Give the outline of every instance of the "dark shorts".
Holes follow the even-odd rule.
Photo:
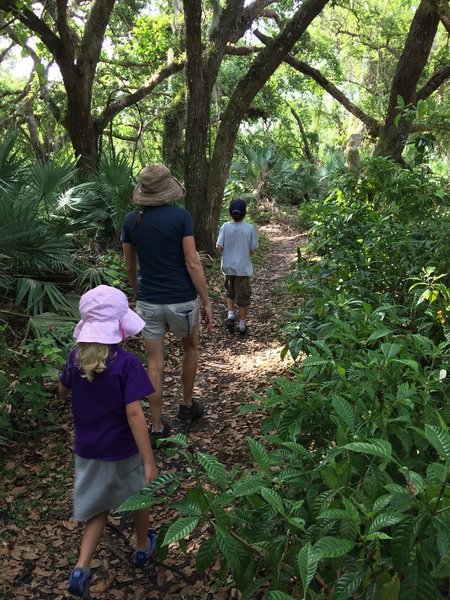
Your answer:
[[[251,294],[250,277],[248,276],[235,276],[227,275],[225,278],[225,286],[227,293],[227,297],[234,300],[238,306],[247,307],[250,303]]]

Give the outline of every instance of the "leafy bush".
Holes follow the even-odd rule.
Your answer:
[[[1,329],[0,342],[0,444],[6,444],[8,440],[16,438],[25,431],[29,431],[36,424],[45,420],[52,420],[52,416],[46,410],[49,401],[54,392],[57,379],[67,356],[69,348],[72,344],[73,323],[57,326],[53,320],[53,327],[47,326],[45,335],[25,343],[15,350],[8,347],[5,340],[6,326]]]
[[[312,276],[319,282],[326,277],[327,287],[338,293],[342,288],[348,293],[362,297],[382,293],[395,294],[397,299],[403,300],[410,285],[410,278],[419,276],[424,268],[433,266],[438,273],[447,273],[448,261],[444,240],[448,238],[450,227],[449,199],[444,190],[443,183],[422,169],[410,170],[401,170],[392,162],[382,157],[368,162],[362,176],[358,177],[347,171],[339,176],[333,188],[316,215],[315,222],[311,230],[311,252],[321,258]],[[449,278],[443,283],[450,284]]]
[[[260,439],[246,439],[252,464],[227,469],[215,456],[195,451],[183,436],[173,436],[176,452],[184,457],[193,483],[185,498],[173,504],[181,515],[161,534],[160,553],[172,542],[181,543],[197,530],[205,533],[197,554],[197,568],[203,572],[221,555],[223,582],[230,574],[244,600],[262,596],[268,600],[309,599],[431,600],[449,598],[450,554],[450,376],[450,289],[448,277],[449,202],[438,182],[418,171],[400,171],[384,158],[369,162],[362,177],[342,173],[324,205],[316,204],[309,259],[299,255],[298,269],[290,284],[291,293],[298,296],[298,308],[286,326],[287,349],[298,362],[289,375],[276,380],[266,394],[241,410],[264,412]],[[122,510],[166,501],[176,488],[172,479],[164,496],[151,486],[125,503]],[[160,478],[158,489],[166,484]]]
[[[311,167],[308,163],[302,164],[297,168],[288,160],[278,154],[274,145],[263,146],[256,146],[252,143],[241,143],[237,148],[237,156],[233,163],[227,191],[244,197],[251,196],[257,201],[263,198],[275,198],[280,202],[291,202],[298,203],[298,200],[315,189],[317,184],[315,179],[311,174]]]

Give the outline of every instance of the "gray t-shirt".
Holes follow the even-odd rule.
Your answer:
[[[243,221],[236,222],[231,221],[223,224],[220,230],[217,242],[223,249],[221,265],[222,270],[225,275],[244,276],[249,276],[253,274],[253,267],[249,251],[258,249],[258,238],[255,228],[250,224]]]

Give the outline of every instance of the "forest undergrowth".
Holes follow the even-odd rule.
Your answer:
[[[228,333],[224,327],[225,309],[221,275],[217,265],[207,265],[215,321],[212,333],[201,331],[199,371],[196,392],[206,406],[205,417],[189,429],[176,419],[180,390],[179,372],[180,350],[174,339],[168,339],[164,410],[174,432],[186,435],[194,451],[209,453],[232,469],[237,464],[251,464],[251,459],[245,441],[247,436],[257,437],[260,426],[259,414],[239,415],[239,408],[259,393],[264,393],[271,381],[286,370],[288,361],[280,358],[283,342],[279,333],[285,308],[282,287],[294,264],[298,245],[303,243],[304,236],[292,227],[292,220],[279,222],[275,220],[258,228],[265,241],[252,284],[253,298],[249,318],[250,336],[243,338]],[[72,467],[72,425],[69,405],[54,396],[47,407],[53,418],[52,424],[25,435],[22,440],[2,448],[0,506],[0,598],[7,600],[44,599],[58,600],[68,597],[65,590],[68,573],[75,562],[82,528],[71,519]],[[130,563],[133,545],[131,520],[125,512],[112,515],[93,562],[92,597],[96,600],[153,598],[214,600],[238,598],[240,594],[231,583],[219,583],[220,561],[216,560],[204,576],[197,571],[195,557],[202,539],[202,530],[188,538],[181,551],[177,544],[172,544],[165,559],[137,572]],[[169,457],[163,447],[156,452],[156,460],[162,474],[171,474],[186,466],[183,457],[173,451]],[[174,520],[175,511],[168,506],[160,505],[154,508],[154,526],[158,529]],[[180,485],[177,496],[181,499],[193,483],[187,479]],[[145,359],[141,341],[132,340],[129,345]]]

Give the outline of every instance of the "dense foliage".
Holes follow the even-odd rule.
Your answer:
[[[449,380],[450,338],[450,283],[447,272],[450,207],[448,194],[430,173],[422,169],[401,171],[384,158],[369,162],[360,178],[345,172],[337,178],[326,200],[304,206],[300,217],[313,224],[308,256],[299,256],[296,275],[289,284],[299,306],[286,325],[287,347],[298,363],[289,376],[278,379],[265,395],[242,409],[265,412],[260,439],[246,439],[255,466],[236,465],[229,471],[214,455],[193,452],[183,435],[172,438],[196,480],[184,499],[174,504],[180,515],[161,536],[161,555],[168,544],[182,541],[199,527],[209,534],[198,550],[197,565],[202,571],[212,564],[218,552],[222,557],[222,578],[230,575],[247,600],[265,589],[267,599],[432,599],[448,597],[450,569],[450,432]],[[167,501],[182,474],[165,474],[125,505],[125,509]]]

